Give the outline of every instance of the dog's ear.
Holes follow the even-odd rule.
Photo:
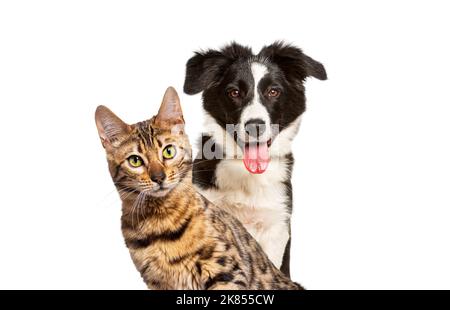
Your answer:
[[[200,92],[207,88],[207,86],[217,79],[221,72],[221,68],[227,64],[227,58],[219,51],[213,50],[209,50],[204,52],[196,52],[194,56],[187,61],[186,68],[186,72],[185,81],[183,89],[186,94],[192,95]]]
[[[323,65],[310,57],[304,54],[301,49],[284,43],[285,42],[276,42],[268,46],[263,47],[258,56],[261,59],[268,59],[278,65],[285,74],[286,78],[292,82],[296,83],[300,82],[301,83],[308,77],[312,76],[320,80],[327,80],[327,74]]]
[[[184,86],[184,92],[191,95],[196,94],[206,89],[214,82],[220,81],[221,78],[228,65],[229,65],[235,60],[241,57],[251,57],[253,54],[250,48],[238,44],[234,42],[218,50],[197,51],[194,56],[187,61],[186,68],[186,74]]]

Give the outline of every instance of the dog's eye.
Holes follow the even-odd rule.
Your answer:
[[[269,97],[275,98],[279,96],[280,95],[280,91],[276,89],[272,88],[270,89],[269,89],[267,94],[268,94]]]
[[[228,96],[231,98],[237,98],[241,95],[240,94],[239,90],[235,89],[232,89],[228,91]]]

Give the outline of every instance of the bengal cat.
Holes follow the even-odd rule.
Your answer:
[[[178,96],[174,88],[169,87],[164,96],[162,104],[157,115],[149,120],[130,125],[125,123],[104,106],[99,106],[96,111],[96,123],[102,144],[106,151],[109,168],[112,178],[122,200],[122,216],[121,220],[122,232],[133,261],[149,289],[301,289],[300,285],[291,281],[272,264],[262,249],[236,218],[209,202],[194,189],[192,182],[192,160],[190,143],[184,131],[184,121]]]

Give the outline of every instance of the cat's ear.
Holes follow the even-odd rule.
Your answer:
[[[131,127],[124,122],[118,117],[110,110],[106,107],[101,105],[97,107],[95,114],[95,119],[98,131],[102,144],[105,148],[109,145],[114,145],[114,143],[119,141],[124,136],[130,133]]]
[[[173,87],[168,87],[165,93],[158,113],[155,118],[155,124],[162,127],[172,127],[176,125],[179,127],[184,125],[184,120],[182,111],[179,97],[176,91]]]

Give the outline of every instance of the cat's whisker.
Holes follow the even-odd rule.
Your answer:
[[[136,211],[138,207],[141,203],[143,193],[141,192],[140,192],[134,203],[132,207],[131,214],[132,226],[134,229],[134,218]],[[137,218],[137,223],[139,222],[139,218]]]
[[[118,190],[114,189],[112,190],[103,197],[98,203],[100,205],[101,205],[105,202],[106,202],[107,198],[109,201],[109,199],[114,192],[118,192],[116,191]],[[108,207],[113,204],[111,203],[110,203],[106,205]]]
[[[123,186],[125,187],[123,188],[117,188],[113,190],[105,196],[101,203],[105,201],[108,197],[110,197],[113,192],[117,192],[119,195],[119,199],[124,200],[124,199],[128,199],[131,195],[138,193],[136,192],[138,191],[133,188]],[[116,201],[111,201],[110,203],[104,205],[107,207],[113,206]]]
[[[171,186],[172,185],[178,182],[180,184],[182,184],[181,180],[178,177],[183,175],[183,173],[175,173],[177,174],[173,174],[167,181],[167,185]],[[205,183],[198,180],[196,180],[196,183],[206,185],[210,185],[207,183]]]
[[[121,195],[122,196],[123,194],[127,194],[128,193],[127,197],[129,197],[131,194],[136,193],[140,190],[139,189],[131,187],[123,186],[123,188],[118,189],[118,191]]]
[[[149,196],[148,193],[151,192],[152,189],[147,189],[149,190],[143,191],[144,195],[144,203],[145,205],[142,209],[141,207],[143,219],[145,219],[147,214],[145,206],[147,205],[147,200]]]
[[[139,198],[135,207],[135,214],[134,214],[136,217],[136,223],[139,227],[139,222],[140,218],[139,213],[140,212],[143,198],[144,193],[143,195],[142,191],[139,196]]]
[[[193,166],[201,164],[204,164],[205,162],[214,161],[218,161],[218,159],[204,159],[206,160],[202,160],[197,162],[193,161],[195,162],[189,164],[189,165]]]
[[[200,170],[195,170],[195,172],[203,172],[212,171],[216,171],[216,169],[202,169]]]
[[[140,215],[143,203],[145,202],[145,198],[146,196],[145,192],[141,191],[135,203],[132,216],[136,215],[137,225],[139,225],[140,219]]]

